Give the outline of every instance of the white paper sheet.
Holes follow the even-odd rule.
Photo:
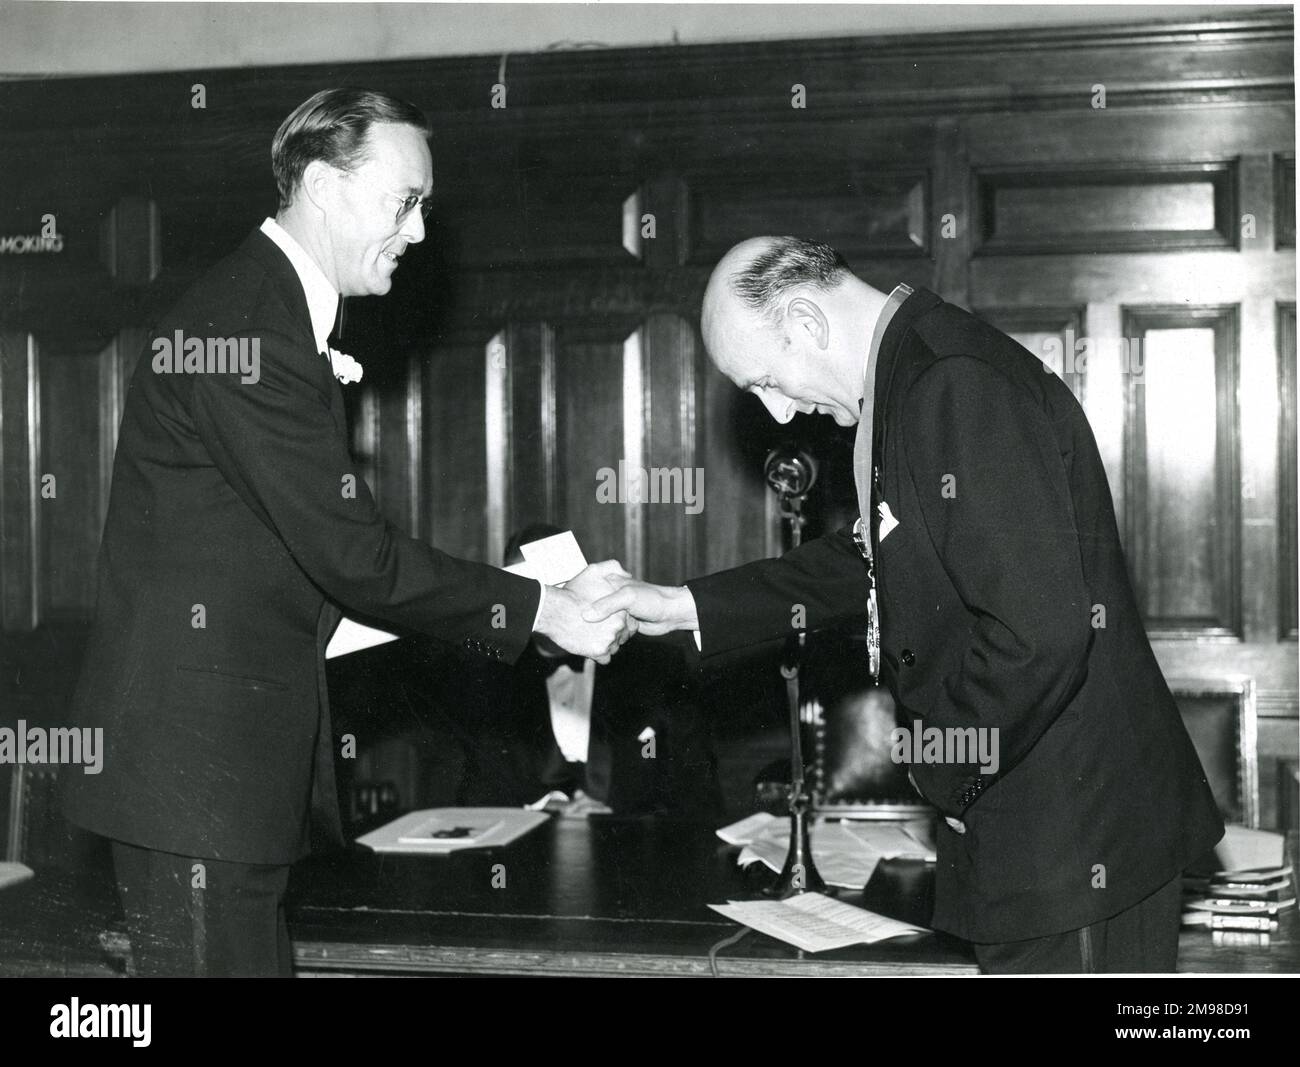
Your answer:
[[[779,820],[777,816],[766,812],[758,812],[716,831],[717,836],[728,844],[739,845],[747,845],[761,832],[776,824]]]
[[[0,862],[0,888],[20,883],[32,877],[34,873],[32,869],[21,863],[15,862]]]
[[[780,901],[760,901],[730,902],[725,905],[708,905],[711,909],[728,918],[809,952],[818,952],[860,944],[869,944],[895,937],[924,933],[925,928],[910,925],[816,893],[805,893]]]
[[[357,843],[379,852],[416,853],[444,853],[452,851],[504,846],[548,820],[549,816],[540,812],[511,808],[457,808],[428,809],[411,812],[357,839]],[[463,836],[439,836],[440,832],[453,833],[459,830],[468,830]]]
[[[855,822],[846,820],[837,822],[815,821],[809,831],[814,861],[821,876],[830,885],[837,888],[860,889],[869,881],[881,859],[912,858],[934,862],[935,854],[918,842],[900,826],[872,821]],[[744,846],[736,860],[742,867],[759,861],[776,873],[782,869],[789,848],[789,819],[765,813],[758,813],[716,831],[725,842]]]
[[[368,626],[346,617],[341,620],[327,644],[326,659],[334,658],[398,639],[398,635],[384,630]]]
[[[1215,847],[1215,858],[1218,871],[1231,871],[1276,868],[1282,866],[1284,859],[1284,839],[1282,835],[1271,831],[1256,830],[1233,824],[1225,826],[1225,835]]]
[[[522,545],[520,549],[525,561],[532,569],[533,575],[547,585],[558,585],[574,577],[588,565],[572,531],[565,532]]]

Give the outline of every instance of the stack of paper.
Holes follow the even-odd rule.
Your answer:
[[[1251,829],[1238,825],[1229,824],[1225,828],[1225,835],[1215,847],[1216,868],[1220,871],[1235,871],[1282,867],[1284,860],[1284,838],[1280,833]]]
[[[1278,913],[1296,905],[1292,868],[1284,863],[1283,835],[1229,824],[1215,851],[1214,862],[1217,869],[1206,875],[1188,875],[1184,878],[1183,925],[1207,927],[1214,931],[1226,930],[1255,932],[1263,936],[1278,928]]]
[[[869,880],[881,859],[911,858],[934,861],[934,853],[899,825],[879,822],[817,822],[809,829],[813,858],[819,873],[829,886],[860,890]],[[777,873],[782,870],[789,847],[789,818],[759,813],[716,831],[726,843],[744,846],[737,859],[738,865],[747,866],[758,861]]]

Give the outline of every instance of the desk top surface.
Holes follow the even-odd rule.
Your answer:
[[[520,970],[591,973],[593,967],[626,974],[630,968],[648,973],[708,973],[708,948],[737,931],[736,925],[708,909],[707,904],[759,897],[772,872],[737,868],[736,848],[719,841],[710,827],[688,821],[602,818],[587,820],[554,819],[505,848],[430,856],[341,854],[313,859],[296,867],[290,886],[290,923],[297,943],[332,944],[333,960],[363,964],[368,945],[372,964],[379,967],[391,952],[415,967],[431,948],[514,954]],[[960,941],[932,933],[905,940],[808,955],[757,933],[720,953],[720,973],[862,973],[879,968],[889,973],[975,973],[973,955]],[[929,925],[933,880],[923,863],[881,863],[869,887],[865,907],[920,925]],[[841,893],[849,903],[864,903],[863,892]]]
[[[708,909],[706,904],[759,897],[770,871],[737,869],[736,851],[699,823],[602,817],[589,820],[554,819],[507,847],[429,856],[378,854],[361,849],[315,856],[294,867],[289,890],[289,922],[299,971],[344,972],[708,975],[708,950],[739,928]],[[35,878],[0,891],[0,974],[110,974],[100,945],[117,911],[111,888],[56,870],[38,870]],[[812,955],[755,932],[718,953],[718,973],[756,975],[977,974],[969,945],[937,933]],[[1206,930],[1182,931],[1179,972],[1294,973],[1300,971],[1300,918],[1293,907],[1269,939],[1246,938],[1239,944],[1217,945]],[[841,892],[841,899],[908,922],[927,926],[932,907],[933,871],[923,863],[897,861],[880,863],[865,892]]]

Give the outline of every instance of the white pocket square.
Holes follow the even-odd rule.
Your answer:
[[[882,542],[899,524],[898,520],[894,517],[887,503],[882,501],[878,504],[879,524],[878,542]]]

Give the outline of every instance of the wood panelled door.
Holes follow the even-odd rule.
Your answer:
[[[344,341],[366,368],[364,386],[348,388],[356,451],[387,514],[411,532],[459,555],[496,562],[512,529],[542,519],[574,528],[591,558],[616,557],[651,580],[674,581],[776,551],[778,522],[760,470],[767,449],[792,436],[824,458],[823,515],[853,499],[845,435],[804,416],[780,428],[709,365],[697,328],[709,268],[732,242],[759,233],[796,233],[833,242],[874,286],[924,285],[1010,332],[1083,401],[1107,466],[1139,602],[1165,672],[1180,676],[1248,675],[1257,681],[1261,745],[1294,759],[1296,691],[1296,470],[1294,80],[1291,12],[1280,8],[1204,23],[511,55],[506,109],[491,106],[500,57],[206,72],[206,109],[191,108],[190,79],[170,75],[1,84],[0,235],[39,234],[44,216],[55,217],[62,250],[0,255],[0,547],[2,624],[10,634],[88,613],[123,387],[153,318],[274,207],[268,148],[279,119],[315,89],[341,83],[374,85],[415,101],[432,115],[436,208],[425,243],[409,251],[388,298],[351,301]]]

